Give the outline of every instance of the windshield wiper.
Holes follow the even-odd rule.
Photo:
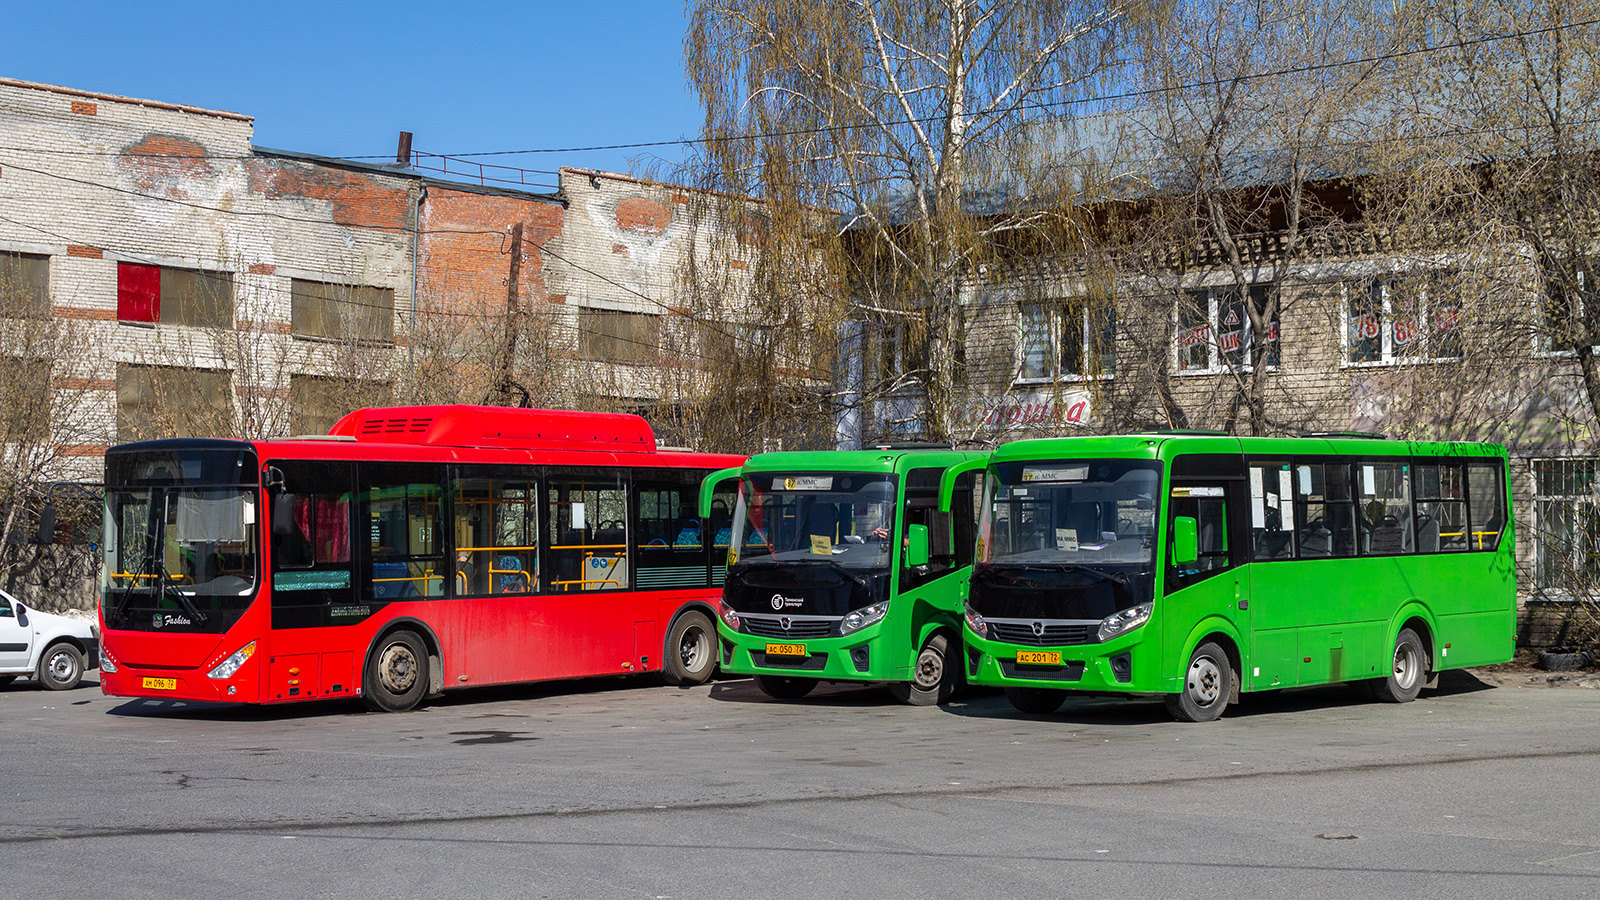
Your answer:
[[[163,597],[175,597],[179,604],[198,622],[204,623],[207,619],[207,615],[196,606],[191,599],[175,586],[166,581],[164,570],[161,576],[161,588]]]

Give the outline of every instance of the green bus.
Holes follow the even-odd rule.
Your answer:
[[[711,474],[701,483],[701,519],[714,520],[719,483],[738,477],[718,624],[722,672],[751,675],[764,693],[780,700],[804,697],[820,681],[885,682],[896,699],[915,705],[943,704],[959,685],[961,619],[975,541],[975,484],[986,455],[923,445],[893,445],[872,450],[764,453],[751,457],[743,466]],[[943,510],[939,506],[941,483],[951,466],[967,465],[967,473],[948,480]]]
[[[1018,711],[1042,714],[1058,710],[1068,691],[1162,695],[1175,719],[1213,721],[1241,692],[1340,682],[1363,682],[1379,700],[1407,702],[1441,670],[1510,660],[1515,640],[1515,574],[1506,451],[1496,444],[1391,441],[1357,433],[1316,434],[1295,438],[1238,438],[1210,432],[1022,440],[996,448],[987,465],[971,588],[964,614],[967,674],[972,683],[1001,686]],[[965,473],[965,463],[945,473],[941,503]]]

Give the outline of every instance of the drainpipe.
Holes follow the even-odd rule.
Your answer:
[[[413,391],[415,390],[415,321],[417,311],[417,292],[419,277],[419,260],[418,251],[421,226],[421,213],[427,190],[427,183],[422,183],[414,203],[412,237],[412,265],[410,299],[410,324],[412,331],[408,346],[408,377],[412,377]]]

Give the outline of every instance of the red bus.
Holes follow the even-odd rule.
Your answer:
[[[179,439],[124,444],[107,450],[101,605],[101,685],[109,695],[258,703],[358,697],[375,710],[402,711],[448,688],[654,671],[679,684],[709,679],[718,660],[713,614],[723,577],[730,504],[725,500],[704,523],[697,518],[698,483],[711,471],[741,464],[744,457],[660,450],[647,423],[638,416],[469,406],[366,408],[342,418],[327,435],[262,441]]]

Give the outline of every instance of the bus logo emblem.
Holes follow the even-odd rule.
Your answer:
[[[769,602],[774,610],[781,610],[784,605],[784,599],[781,594],[774,594]]]
[[[1045,624],[1041,621],[1034,621],[1031,625],[1032,633],[1037,637],[1042,637],[1045,631]]]
[[[791,627],[792,621],[789,617],[785,616],[780,618],[780,625],[785,632],[789,631]]]

